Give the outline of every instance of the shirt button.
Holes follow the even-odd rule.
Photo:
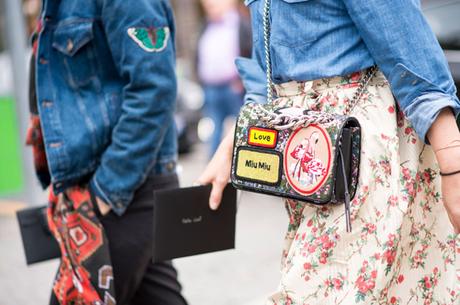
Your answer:
[[[402,77],[400,78],[403,78],[407,76],[407,71],[403,71],[405,72],[402,72],[400,76]]]
[[[419,81],[415,80],[412,82],[412,85],[416,85],[418,82]]]
[[[48,59],[47,61],[44,57],[40,57],[39,62],[39,63],[43,65],[48,64]]]
[[[117,208],[121,208],[119,209],[123,208],[123,207],[122,203],[118,203],[116,204]]]
[[[52,106],[53,104],[54,103],[48,100],[44,100],[42,103],[43,107],[47,107],[47,108]]]

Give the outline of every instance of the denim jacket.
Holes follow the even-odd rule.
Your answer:
[[[415,0],[392,1],[384,0],[271,0],[271,31],[270,47],[272,67],[272,77],[275,84],[291,81],[304,81],[349,74],[377,64],[388,80],[400,107],[408,118],[420,138],[426,140],[426,134],[442,108],[451,107],[458,117],[460,110],[460,102],[456,96],[456,89],[444,55],[433,33],[422,14],[419,1]],[[247,91],[246,101],[265,102],[266,89],[263,25],[263,12],[264,0],[245,0],[246,5],[250,8],[252,20],[254,49],[252,59],[240,58],[236,62]]]
[[[42,11],[42,28],[38,36],[36,67],[36,90],[38,107],[52,184],[55,192],[59,192],[71,185],[89,178],[91,190],[112,206],[117,214],[121,215],[131,200],[135,191],[149,175],[173,172],[177,146],[173,116],[176,94],[174,28],[172,12],[168,0],[138,0],[134,1],[118,0],[44,0]]]

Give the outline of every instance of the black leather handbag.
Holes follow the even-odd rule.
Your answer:
[[[60,250],[58,244],[48,227],[46,214],[47,210],[46,206],[37,207],[29,208],[18,211],[16,215],[17,217],[20,229],[27,265],[29,265],[61,257],[60,256]]]

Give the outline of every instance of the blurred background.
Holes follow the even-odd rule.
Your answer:
[[[53,277],[57,267],[55,260],[30,267],[26,266],[15,215],[16,210],[29,206],[42,205],[46,202],[45,192],[41,191],[34,175],[31,151],[24,145],[28,119],[28,59],[30,55],[29,37],[35,27],[36,17],[40,10],[41,0],[0,0],[0,305],[33,305],[47,304]],[[243,4],[235,0],[230,13],[225,14],[226,29],[217,29],[210,24],[213,18],[221,18],[209,0],[171,0],[176,15],[179,89],[176,118],[179,134],[180,152],[179,173],[182,186],[191,185],[204,168],[221,136],[232,123],[241,104],[244,92],[233,63],[235,56],[249,56],[251,48],[251,39],[249,14]],[[235,250],[175,260],[185,294],[191,305],[229,304],[248,305],[263,304],[266,297],[276,287],[279,276],[278,269],[284,233],[288,221],[281,201],[264,196],[245,193],[240,196],[237,220],[237,241]],[[457,86],[460,86],[460,0],[423,0],[422,4],[426,15],[444,50]],[[220,31],[227,31],[228,35],[214,35]]]

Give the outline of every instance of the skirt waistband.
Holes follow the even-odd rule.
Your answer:
[[[319,92],[328,89],[342,89],[357,88],[359,85],[361,80],[367,72],[369,68],[343,76],[336,76],[328,78],[323,78],[315,80],[305,81],[292,81],[280,84],[276,84],[274,87],[276,96],[281,97],[285,97],[296,96],[300,94],[307,94],[311,92]],[[381,71],[379,69],[369,83],[370,86],[375,83],[384,80],[386,81],[385,77]]]

